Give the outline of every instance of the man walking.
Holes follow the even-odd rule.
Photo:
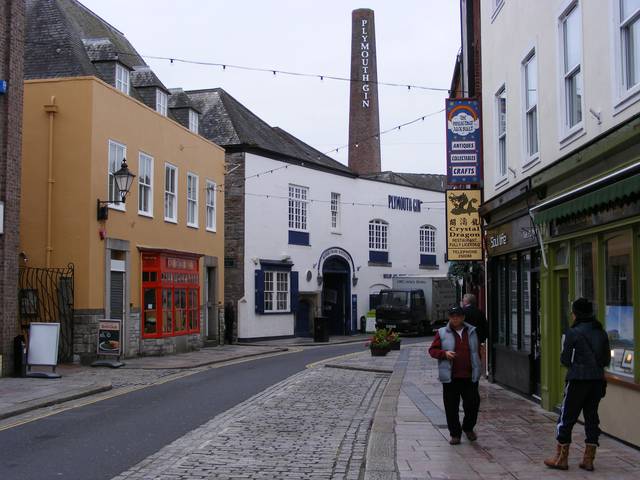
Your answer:
[[[557,446],[555,455],[543,461],[547,466],[554,469],[567,470],[572,430],[582,410],[586,437],[586,446],[583,459],[579,467],[589,471],[594,471],[593,463],[600,433],[598,411],[598,406],[605,393],[606,383],[604,376],[604,369],[612,361],[608,336],[594,315],[591,302],[584,298],[578,298],[572,305],[572,317],[574,322],[565,335],[561,357],[561,363],[568,369],[566,377],[565,392],[556,431]]]
[[[476,296],[472,294],[468,293],[463,295],[462,304],[465,316],[465,322],[476,327],[476,331],[478,336],[478,340],[481,346],[485,344],[488,336],[487,320],[483,312],[477,306]]]
[[[479,345],[476,327],[464,322],[465,315],[463,309],[457,306],[452,306],[448,312],[449,323],[438,330],[429,349],[429,355],[438,360],[439,378],[443,385],[443,398],[448,428],[450,433],[450,445],[460,445],[462,431],[466,435],[469,441],[475,441],[477,436],[474,430],[477,420],[480,402],[478,383],[480,376],[481,365],[479,353]],[[461,426],[458,412],[461,397],[463,402],[464,418]]]

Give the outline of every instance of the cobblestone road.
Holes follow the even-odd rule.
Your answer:
[[[232,479],[337,479],[358,480],[363,466],[368,434],[372,418],[387,380],[387,376],[374,373],[324,368],[313,368],[297,374],[242,403],[174,442],[113,479],[123,480]]]

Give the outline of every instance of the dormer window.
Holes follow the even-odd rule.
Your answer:
[[[128,69],[122,65],[116,62],[115,81],[115,88],[128,95],[129,95],[129,89],[130,81],[129,76],[130,74]]]
[[[160,89],[156,89],[156,111],[162,115],[167,116],[168,95]]]
[[[199,117],[197,112],[191,109],[189,109],[189,130],[197,134],[199,130]]]

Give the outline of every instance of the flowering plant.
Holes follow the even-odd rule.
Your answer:
[[[400,341],[400,337],[398,333],[394,331],[389,330],[387,336],[387,341],[390,343],[396,343]]]
[[[365,345],[365,347],[372,348],[388,348],[389,344],[388,336],[391,332],[383,328],[384,329],[378,329],[370,339]]]

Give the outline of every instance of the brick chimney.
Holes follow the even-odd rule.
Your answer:
[[[349,121],[349,143],[348,164],[351,169],[360,174],[381,172],[381,161],[379,131],[379,117],[375,31],[373,10],[367,9],[356,9],[352,13],[351,75]]]

